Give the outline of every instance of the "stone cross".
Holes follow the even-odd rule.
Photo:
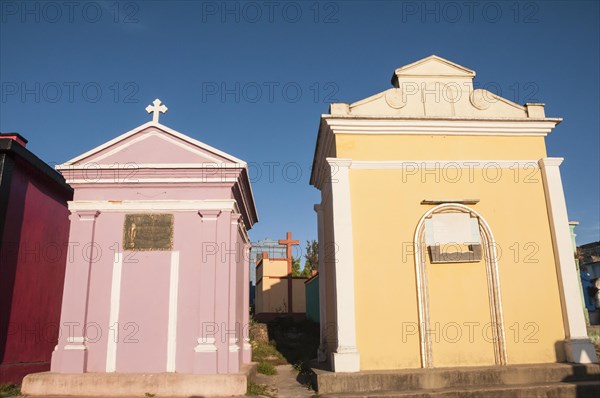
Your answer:
[[[292,247],[297,245],[301,242],[292,239],[292,232],[287,232],[285,240],[278,240],[278,244],[286,246],[286,254],[288,269],[288,313],[293,313],[292,302],[292,287],[293,283],[292,268]]]
[[[149,105],[145,108],[148,113],[153,113],[153,122],[159,123],[159,114],[161,113],[165,113],[169,110],[168,109],[159,99],[155,99],[152,104],[153,105]]]

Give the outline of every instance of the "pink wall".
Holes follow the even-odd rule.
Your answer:
[[[244,169],[234,168],[223,170],[228,180],[215,182],[196,181],[206,172],[200,167],[205,160],[201,155],[181,154],[181,147],[191,144],[178,138],[178,146],[154,135],[161,131],[150,127],[81,162],[93,161],[110,150],[111,155],[101,161],[123,164],[134,160],[140,164],[155,162],[169,164],[169,169],[148,167],[139,170],[138,178],[163,179],[157,182],[131,181],[74,181],[75,201],[122,201],[153,200],[151,207],[134,210],[105,210],[99,202],[97,210],[73,211],[70,237],[82,246],[93,242],[97,255],[93,262],[83,257],[80,250],[73,249],[74,262],[68,264],[61,323],[77,323],[69,335],[66,329],[53,356],[52,370],[58,372],[99,372],[112,371],[109,365],[115,351],[115,372],[156,373],[172,371],[183,373],[236,373],[249,356],[244,356],[241,322],[248,318],[248,294],[244,292],[243,281],[249,279],[244,253],[244,239],[239,230],[238,221],[245,220],[244,228],[248,228],[256,221],[253,201],[247,196],[234,195],[241,185],[248,184]],[[123,227],[126,213],[157,213],[174,215],[173,249],[162,251],[123,251]],[[203,208],[180,210],[161,210],[161,201],[223,199],[223,209]],[[81,171],[66,170],[66,174],[78,180],[82,175]],[[115,264],[115,251],[122,257],[121,274]],[[231,199],[235,199],[242,215],[231,209]],[[174,311],[169,306],[175,291],[177,295]],[[112,303],[113,289],[119,292],[120,299]],[[119,152],[118,147],[132,142],[138,142]],[[120,275],[120,289],[114,284],[115,275]],[[133,137],[142,138],[149,133],[152,138],[135,141]],[[117,323],[111,323],[111,317],[118,312]],[[155,156],[159,142],[161,154]],[[172,164],[186,162],[181,168]],[[178,276],[172,282],[171,277],[176,271]]]

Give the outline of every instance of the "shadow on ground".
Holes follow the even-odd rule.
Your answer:
[[[319,324],[308,320],[300,321],[295,321],[289,317],[280,317],[267,323],[268,332],[269,338],[288,363],[298,367],[302,364],[316,358],[319,345]]]

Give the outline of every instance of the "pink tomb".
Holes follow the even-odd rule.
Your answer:
[[[222,374],[239,372],[241,365],[250,362],[251,352],[247,334],[249,285],[248,254],[250,246],[247,231],[258,221],[246,163],[236,158],[160,124],[157,117],[168,109],[156,99],[146,110],[153,113],[153,120],[130,131],[57,167],[74,189],[74,200],[69,203],[71,225],[61,318],[61,336],[52,356],[51,371],[59,373],[78,373],[89,372]]]

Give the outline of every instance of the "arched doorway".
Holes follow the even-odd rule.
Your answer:
[[[423,368],[435,367],[432,337],[432,324],[430,306],[430,296],[428,276],[427,246],[425,242],[426,222],[436,214],[451,213],[459,213],[468,214],[470,218],[476,220],[483,249],[483,261],[485,265],[485,275],[487,286],[487,294],[489,309],[489,322],[481,327],[486,328],[491,332],[490,344],[493,348],[493,363],[497,365],[507,365],[506,347],[498,271],[498,260],[495,241],[490,227],[483,217],[474,210],[462,204],[452,203],[443,203],[432,208],[423,215],[417,226],[414,237],[415,271],[417,287],[417,300],[419,323],[419,332],[421,355],[421,363]],[[455,311],[461,311],[458,307]],[[439,329],[436,333],[440,333]]]

